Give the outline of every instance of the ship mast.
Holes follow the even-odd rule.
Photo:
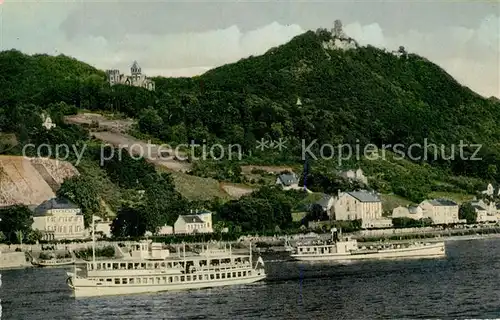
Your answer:
[[[93,213],[92,215],[92,254],[93,268],[94,270],[96,265],[95,260],[95,221]]]

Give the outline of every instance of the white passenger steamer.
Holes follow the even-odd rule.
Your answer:
[[[123,259],[95,260],[95,241],[93,241],[93,261],[87,263],[85,268],[79,271],[75,268],[74,272],[68,272],[67,282],[76,297],[98,296],[141,293],[204,288],[232,285],[248,284],[265,279],[264,262],[260,256],[254,266],[251,249],[249,255],[233,254],[231,248],[220,250],[210,250],[205,248],[199,253],[187,254],[184,246],[183,255],[171,256],[169,250],[162,248],[162,244],[149,241],[138,242]]]
[[[414,258],[437,258],[446,256],[445,246],[444,242],[432,243],[421,243],[417,242],[405,244],[389,244],[366,247],[359,247],[357,241],[348,237],[342,237],[341,233],[339,234],[336,229],[332,229],[332,241],[324,243],[302,244],[298,244],[291,256],[294,260],[309,261],[349,260],[374,259]]]

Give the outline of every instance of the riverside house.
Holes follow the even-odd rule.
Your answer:
[[[174,224],[174,234],[182,234],[205,233],[213,233],[212,217],[212,213],[208,211],[196,211],[188,215],[180,215]]]
[[[447,224],[466,223],[466,220],[462,219],[463,220],[459,219],[458,215],[459,207],[457,203],[453,201],[448,199],[441,199],[425,200],[418,205],[422,208],[424,218],[425,217],[431,218],[434,224]]]
[[[335,220],[345,221],[346,220],[362,220],[362,228],[387,228],[392,227],[392,220],[382,217],[382,203],[380,197],[375,192],[363,190],[350,192],[340,192],[340,189],[335,200],[334,211]]]
[[[84,239],[86,236],[86,232],[84,228],[84,218],[80,208],[76,205],[68,200],[63,198],[55,198],[45,201],[34,209],[32,229],[41,231],[43,235],[43,240],[57,240],[66,239],[70,240],[77,239]]]

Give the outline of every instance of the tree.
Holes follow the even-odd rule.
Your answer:
[[[118,212],[116,218],[112,221],[111,226],[111,234],[115,237],[140,237],[144,235],[146,231],[147,227],[147,222],[144,216],[145,210],[144,206],[134,207],[130,207],[126,206],[121,208]]]
[[[460,206],[459,211],[459,219],[466,219],[468,224],[472,224],[476,223],[477,219],[477,213],[470,203],[464,203]]]
[[[310,221],[321,221],[328,220],[328,216],[326,212],[324,211],[322,206],[318,204],[313,204],[310,209],[307,215],[307,219]]]
[[[23,205],[16,205],[0,209],[0,216],[1,220],[0,225],[0,229],[6,237],[6,239],[13,242],[15,241],[19,242],[18,235],[27,234],[31,231],[31,229],[33,222],[32,214],[31,210],[27,207]]]
[[[84,218],[85,226],[88,227],[91,221],[93,215],[98,213],[101,209],[100,199],[95,184],[88,177],[80,176],[75,176],[65,180],[57,192],[57,196],[66,198],[79,206],[84,214]]]

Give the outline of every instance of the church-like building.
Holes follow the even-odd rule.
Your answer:
[[[147,75],[142,74],[141,69],[136,60],[131,67],[131,76],[120,74],[120,71],[115,69],[113,70],[107,70],[106,73],[110,85],[121,84],[133,86],[140,87],[153,91],[155,90],[155,83],[149,78],[145,76]]]

